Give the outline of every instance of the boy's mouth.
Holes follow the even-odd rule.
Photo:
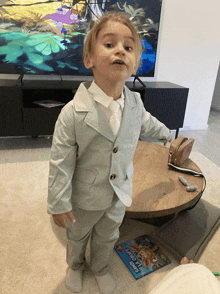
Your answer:
[[[125,64],[114,63],[113,65],[125,66]]]
[[[122,60],[117,60],[112,63],[115,64],[125,65],[125,62]]]

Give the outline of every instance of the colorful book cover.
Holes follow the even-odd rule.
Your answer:
[[[52,107],[56,107],[61,106],[66,104],[64,103],[52,100],[44,100],[42,101],[36,101],[32,103],[34,103],[44,107],[50,108]]]
[[[137,280],[171,263],[171,261],[164,253],[162,249],[153,242],[148,235],[144,235],[134,239],[114,246],[114,248],[120,257],[128,268],[135,278]]]

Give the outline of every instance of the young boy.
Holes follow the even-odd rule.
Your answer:
[[[135,33],[126,25],[105,14],[98,25],[93,28],[93,33],[100,28],[96,41],[93,45],[93,53],[85,55],[84,62],[86,67],[91,69],[95,77],[95,81],[81,83],[72,101],[63,107],[55,126],[50,162],[48,201],[48,213],[53,215],[55,224],[66,229],[66,235],[68,240],[66,261],[69,266],[65,284],[75,292],[80,292],[82,288],[82,271],[86,268],[85,255],[86,247],[91,234],[90,247],[90,269],[94,274],[101,292],[105,294],[113,293],[116,286],[110,271],[109,265],[115,244],[119,237],[119,229],[125,214],[125,209],[131,205],[133,166],[132,161],[139,137],[141,135],[167,142],[172,140],[171,131],[163,124],[145,110],[139,93],[131,92],[125,85],[126,79],[137,72],[138,65],[137,61],[140,57],[137,52]],[[124,65],[116,64],[116,59],[122,61]],[[102,21],[108,17],[107,22]],[[115,108],[115,113],[112,117]]]

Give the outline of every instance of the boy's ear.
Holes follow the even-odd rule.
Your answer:
[[[137,61],[135,60],[134,72],[131,74],[135,75],[137,71],[138,67]]]
[[[133,75],[135,75],[137,71],[138,67],[137,64],[134,69]]]
[[[93,66],[92,57],[91,59],[90,55],[87,55],[84,60],[84,64],[87,69],[91,68]]]

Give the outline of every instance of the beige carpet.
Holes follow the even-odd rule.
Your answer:
[[[66,261],[66,242],[65,229],[59,228],[53,223],[52,218],[47,212],[47,188],[49,165],[49,161],[31,161],[29,162],[21,162],[0,164],[0,205],[1,209],[0,222],[1,241],[0,246],[1,266],[0,293],[9,294],[40,294],[45,293],[52,294],[67,294],[72,292],[65,287],[65,278],[67,266]],[[136,281],[115,251],[114,250],[111,266],[112,272],[117,284],[117,288],[115,294],[129,293],[136,294],[145,294],[150,292],[170,270],[179,265],[177,261],[167,252],[165,251],[172,263],[159,270]],[[191,153],[190,157],[200,168],[205,175],[207,180],[207,184],[206,189],[202,197],[211,203],[220,208],[220,168],[196,151]],[[198,263],[206,266],[212,271],[220,271],[220,230],[218,230],[204,251]],[[152,232],[156,227],[140,222],[129,219],[125,219],[120,228],[121,235],[118,243],[123,242],[135,237]],[[83,289],[82,293],[100,293],[95,279],[88,267],[84,273],[83,284]],[[86,258],[89,262],[89,242],[87,248]]]

